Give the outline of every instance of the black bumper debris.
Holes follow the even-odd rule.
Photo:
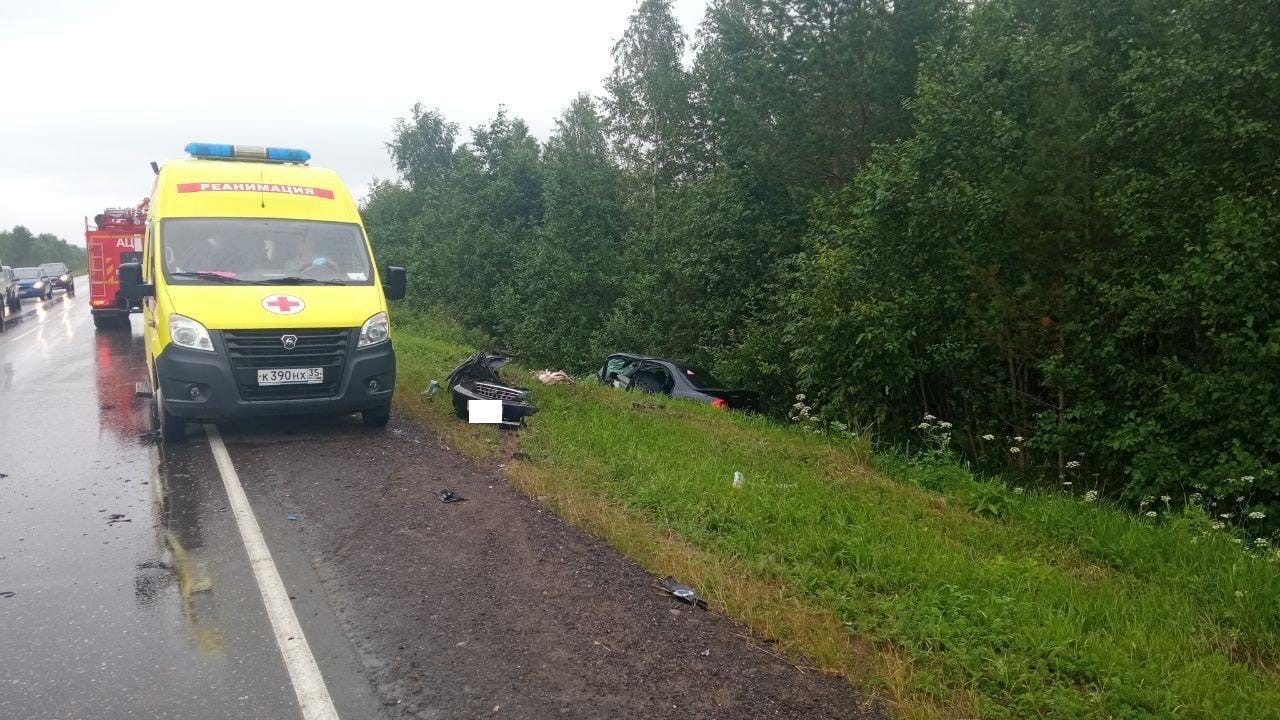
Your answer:
[[[529,393],[527,389],[506,384],[497,372],[511,360],[509,356],[485,352],[480,352],[466,359],[451,372],[448,379],[455,415],[464,420],[468,419],[468,401],[473,400],[498,400],[502,402],[502,425],[516,427],[522,425],[524,418],[537,413],[537,408],[526,399]]]

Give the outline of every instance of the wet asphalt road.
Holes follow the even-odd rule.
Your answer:
[[[299,706],[208,445],[199,431],[184,445],[162,449],[147,438],[147,400],[135,395],[135,383],[145,377],[139,316],[134,316],[132,332],[95,332],[88,309],[87,287],[81,278],[78,295],[41,302],[25,300],[20,316],[7,316],[0,340],[0,513],[0,718],[19,720],[54,718],[298,718]],[[382,718],[358,657],[340,629],[282,508],[243,476],[248,497],[340,717]]]

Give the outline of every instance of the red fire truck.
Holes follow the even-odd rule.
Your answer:
[[[121,296],[117,270],[122,263],[141,262],[149,199],[144,199],[135,208],[109,208],[94,217],[92,227],[86,218],[86,238],[90,291],[90,305],[95,327],[101,329],[129,329],[129,314],[140,310],[136,303]]]

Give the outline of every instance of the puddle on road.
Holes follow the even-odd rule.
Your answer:
[[[135,383],[146,376],[141,335],[94,331],[86,304],[78,304],[51,318],[48,331],[27,329],[28,311],[9,329],[29,333],[39,352],[8,345],[18,335],[0,334],[0,404],[9,407],[43,407],[46,416],[6,427],[0,435],[0,470],[10,475],[0,482],[0,590],[15,594],[0,600],[0,633],[6,648],[6,690],[0,694],[0,717],[284,717],[296,712],[284,670],[262,611],[261,602],[232,521],[206,446],[198,437],[172,449],[149,445],[138,437],[147,429],[148,399],[136,395]]]
[[[32,299],[23,299],[23,309],[17,313],[10,313],[6,308],[3,312],[2,332],[6,333],[19,331],[26,327],[34,326],[42,319],[45,313],[68,300],[67,296],[60,292],[55,292],[54,298],[50,300],[42,300],[32,304]]]

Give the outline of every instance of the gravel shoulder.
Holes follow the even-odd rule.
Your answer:
[[[385,433],[369,433],[352,424],[321,423],[274,436],[254,427],[227,434],[231,454],[247,487],[299,518],[288,530],[297,533],[390,718],[468,718],[495,716],[523,718],[852,718],[879,717],[843,680],[798,670],[729,619],[681,603],[656,589],[656,579],[602,541],[563,522],[506,483],[499,467],[478,464],[447,447],[434,433],[396,417]],[[448,487],[468,500],[444,505],[435,494]]]

